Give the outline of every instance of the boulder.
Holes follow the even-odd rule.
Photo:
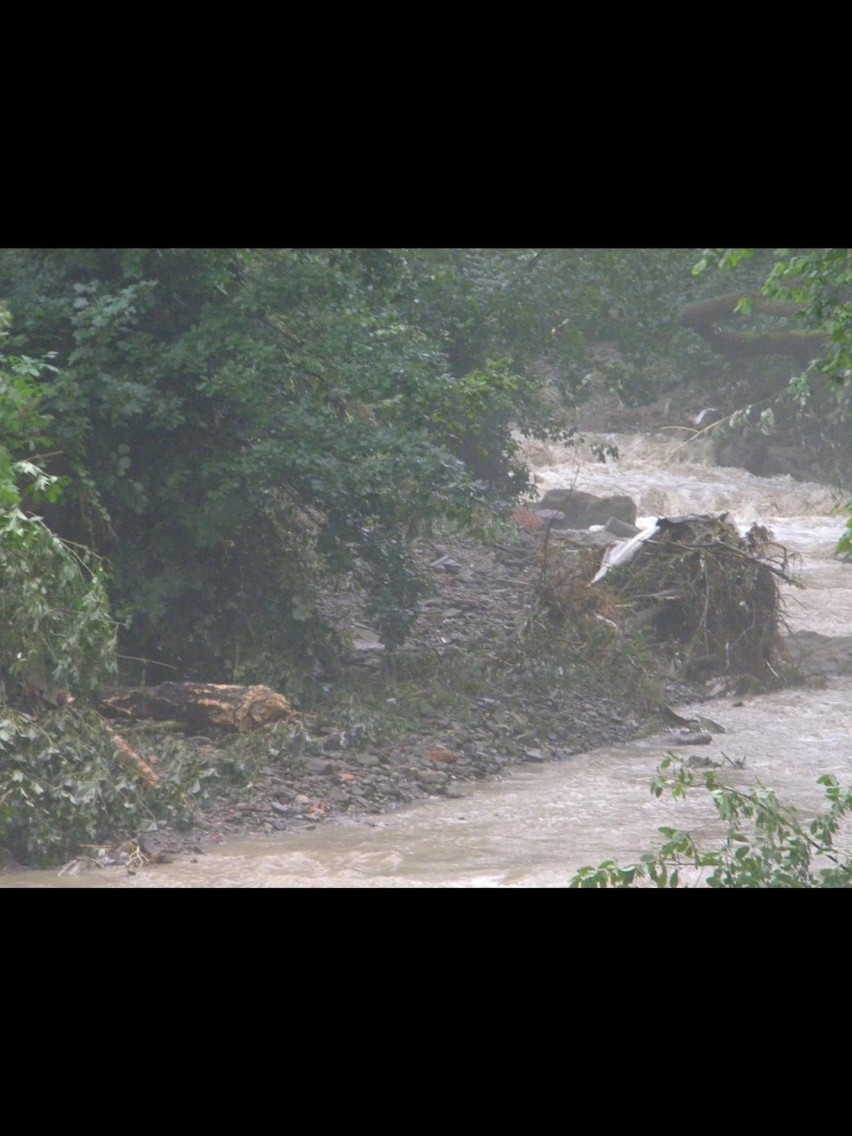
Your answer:
[[[618,495],[608,496],[598,496],[575,489],[554,489],[547,492],[537,506],[538,510],[557,510],[564,515],[564,520],[560,524],[572,529],[584,529],[594,525],[607,525],[611,517],[630,525],[635,525],[637,511],[635,502],[630,497]]]
[[[604,527],[607,532],[616,536],[620,539],[627,539],[637,535],[640,530],[635,524],[630,524],[611,516]]]

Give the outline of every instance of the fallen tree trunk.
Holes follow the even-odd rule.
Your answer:
[[[795,358],[800,365],[805,366],[818,355],[826,340],[825,333],[805,330],[780,330],[756,332],[729,330],[719,327],[719,321],[739,316],[737,307],[741,299],[747,299],[754,313],[790,318],[801,312],[801,304],[769,299],[756,292],[743,297],[740,293],[731,293],[686,306],[682,312],[682,322],[704,338],[716,353],[730,359],[736,359],[766,355],[786,355]]]
[[[721,320],[739,316],[738,306],[743,299],[747,300],[753,312],[785,318],[790,318],[800,313],[803,309],[803,304],[794,302],[771,299],[759,293],[730,293],[690,304],[684,307],[682,317],[685,324],[696,329],[711,326]]]
[[[99,711],[106,716],[127,719],[146,719],[178,721],[192,728],[208,728],[243,733],[283,720],[301,723],[305,718],[294,710],[286,697],[264,686],[244,686],[219,684],[167,682],[154,687],[127,688],[105,693],[99,704]]]

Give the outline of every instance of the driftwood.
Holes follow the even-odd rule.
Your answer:
[[[695,328],[710,326],[723,319],[730,318],[738,315],[737,307],[742,299],[748,300],[752,312],[784,318],[794,317],[804,309],[801,303],[771,299],[764,296],[760,293],[730,293],[687,305],[683,309],[683,322],[688,326]]]
[[[108,726],[105,726],[107,732],[118,754],[125,763],[135,768],[140,775],[153,787],[159,785],[161,778],[146,760],[138,754],[124,739]]]
[[[793,582],[788,574],[786,549],[775,543],[769,531],[755,524],[743,538],[724,513],[720,516],[695,515],[658,519],[654,528],[611,548],[595,580],[602,580],[633,608],[631,628],[647,622],[659,640],[669,645],[679,658],[685,678],[701,678],[721,674],[751,676],[763,685],[772,685],[790,661],[781,634],[783,619],[778,581]]]
[[[207,728],[244,733],[281,720],[303,721],[303,716],[293,709],[286,697],[264,686],[245,686],[202,683],[187,683],[167,682],[154,687],[126,688],[106,693],[99,703],[100,713],[114,718],[133,719],[176,720],[193,728]]]

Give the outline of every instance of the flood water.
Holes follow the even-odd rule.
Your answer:
[[[130,877],[122,867],[76,877],[58,877],[55,872],[32,872],[0,877],[0,887],[425,888],[564,887],[577,867],[612,858],[628,863],[656,845],[659,825],[683,827],[711,848],[720,833],[711,804],[698,794],[681,801],[652,797],[649,783],[669,744],[664,735],[577,756],[560,764],[515,766],[500,783],[464,785],[464,799],[425,801],[378,819],[236,842],[211,849],[195,863],[186,861],[143,869]],[[530,452],[541,490],[572,485],[587,492],[631,495],[642,516],[727,512],[742,529],[757,521],[773,530],[778,540],[801,558],[796,568],[803,588],[785,588],[789,628],[833,636],[852,634],[852,566],[835,559],[834,548],[845,521],[841,497],[827,486],[796,482],[788,477],[763,478],[709,464],[707,447],[660,437],[601,435],[620,449],[620,461],[605,464],[553,446],[537,446]],[[699,752],[730,767],[729,782],[746,789],[757,779],[806,811],[819,809],[823,794],[814,781],[830,771],[845,785],[852,785],[852,673],[829,678],[822,689],[791,689],[741,700],[726,696],[694,708],[726,728]]]

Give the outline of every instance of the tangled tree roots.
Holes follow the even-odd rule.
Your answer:
[[[604,662],[623,648],[625,636],[645,625],[651,628],[684,678],[699,679],[719,675],[744,678],[760,689],[776,685],[792,665],[780,634],[784,625],[778,581],[790,582],[787,554],[766,529],[754,525],[744,538],[725,517],[695,516],[659,519],[654,537],[633,540],[632,556],[610,566],[599,583],[589,584],[599,559],[595,551],[569,552],[546,542],[542,554],[536,609],[582,650],[593,645]]]
[[[633,558],[608,570],[604,584],[631,602],[633,624],[650,623],[659,640],[671,645],[681,664],[683,677],[698,678],[722,674],[750,677],[763,687],[774,685],[790,663],[780,635],[783,624],[778,580],[790,581],[786,549],[772,542],[772,534],[757,524],[742,538],[724,514],[720,517],[696,516],[660,519],[655,536],[640,543]]]
[[[544,616],[543,625],[558,634],[563,645],[587,659],[592,651],[598,663],[608,664],[623,646],[624,605],[612,590],[595,586],[590,583],[600,559],[600,549],[571,549],[546,540],[541,553],[531,625],[540,616]]]

